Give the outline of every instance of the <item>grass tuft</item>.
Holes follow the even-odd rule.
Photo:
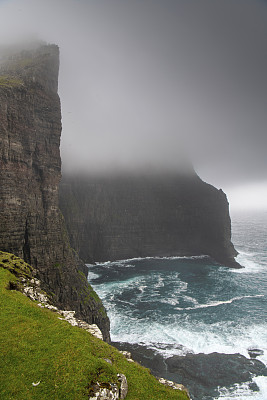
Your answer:
[[[19,86],[23,85],[23,81],[21,79],[13,77],[7,76],[0,76],[0,87],[8,87],[10,88]]]

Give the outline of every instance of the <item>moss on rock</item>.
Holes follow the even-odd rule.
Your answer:
[[[14,77],[6,75],[2,75],[4,76],[0,76],[0,86],[4,87],[8,87],[10,88],[19,86],[23,85],[23,81],[21,79]]]

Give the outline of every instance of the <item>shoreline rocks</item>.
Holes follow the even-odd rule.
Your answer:
[[[259,390],[256,384],[253,380],[253,376],[267,376],[267,368],[261,361],[248,358],[240,354],[229,354],[215,353],[205,354],[201,353],[197,354],[189,353],[182,356],[174,356],[166,358],[154,350],[148,348],[144,345],[115,342],[113,342],[114,347],[118,348],[119,350],[124,349],[132,354],[132,358],[144,366],[150,369],[152,374],[157,377],[160,376],[169,381],[179,382],[187,388],[190,394],[192,400],[209,400],[219,396],[219,387],[232,387],[233,385],[247,383],[251,391],[255,391]]]

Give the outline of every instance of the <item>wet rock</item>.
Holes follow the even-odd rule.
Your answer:
[[[145,346],[137,344],[131,344],[124,342],[112,342],[112,345],[118,349],[123,354],[127,357],[132,360],[133,359],[145,367],[150,369],[153,375],[157,376],[161,376],[165,378],[169,377],[164,374],[166,370],[166,365],[163,357],[159,354],[153,350],[148,348]]]
[[[204,354],[200,354],[189,354],[185,356],[174,356],[166,360],[166,364],[168,368],[168,372],[174,377],[176,381],[181,381],[189,390],[190,394],[193,399],[212,399],[219,395],[218,387],[229,387],[237,383],[252,382],[252,376],[262,375],[267,376],[267,369],[264,364],[257,360],[248,359],[242,355],[238,354],[222,354],[218,353]]]
[[[250,384],[249,382],[249,388],[254,392],[258,392],[259,391],[259,387],[258,386],[255,382],[251,382]]]
[[[187,388],[190,394],[191,400],[212,400],[219,396],[218,386],[223,387],[231,387],[236,385],[234,384],[249,382],[249,386],[252,391],[260,390],[252,380],[253,376],[267,375],[267,369],[264,364],[257,360],[253,359],[249,359],[239,354],[222,354],[218,353],[206,354],[197,354],[189,353],[185,356],[175,356],[166,359],[156,351],[143,345],[125,343],[123,342],[113,342],[114,347],[130,352],[133,359],[149,369],[154,376],[163,378],[167,381],[177,382]],[[178,346],[178,350],[184,351],[186,349],[182,346]]]
[[[264,351],[260,349],[256,348],[249,348],[248,351],[248,353],[250,357],[251,358],[255,359],[255,358],[264,354]]]

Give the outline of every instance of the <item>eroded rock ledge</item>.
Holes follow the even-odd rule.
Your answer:
[[[95,324],[89,324],[86,322],[75,317],[75,311],[61,310],[55,306],[51,304],[48,297],[41,289],[40,281],[34,278],[29,281],[24,278],[20,278],[23,285],[23,289],[22,290],[24,294],[32,300],[40,302],[37,304],[42,308],[46,308],[54,312],[56,312],[60,315],[58,318],[66,321],[72,325],[72,326],[76,326],[85,330],[93,335],[99,339],[103,340],[103,335],[99,327]]]

